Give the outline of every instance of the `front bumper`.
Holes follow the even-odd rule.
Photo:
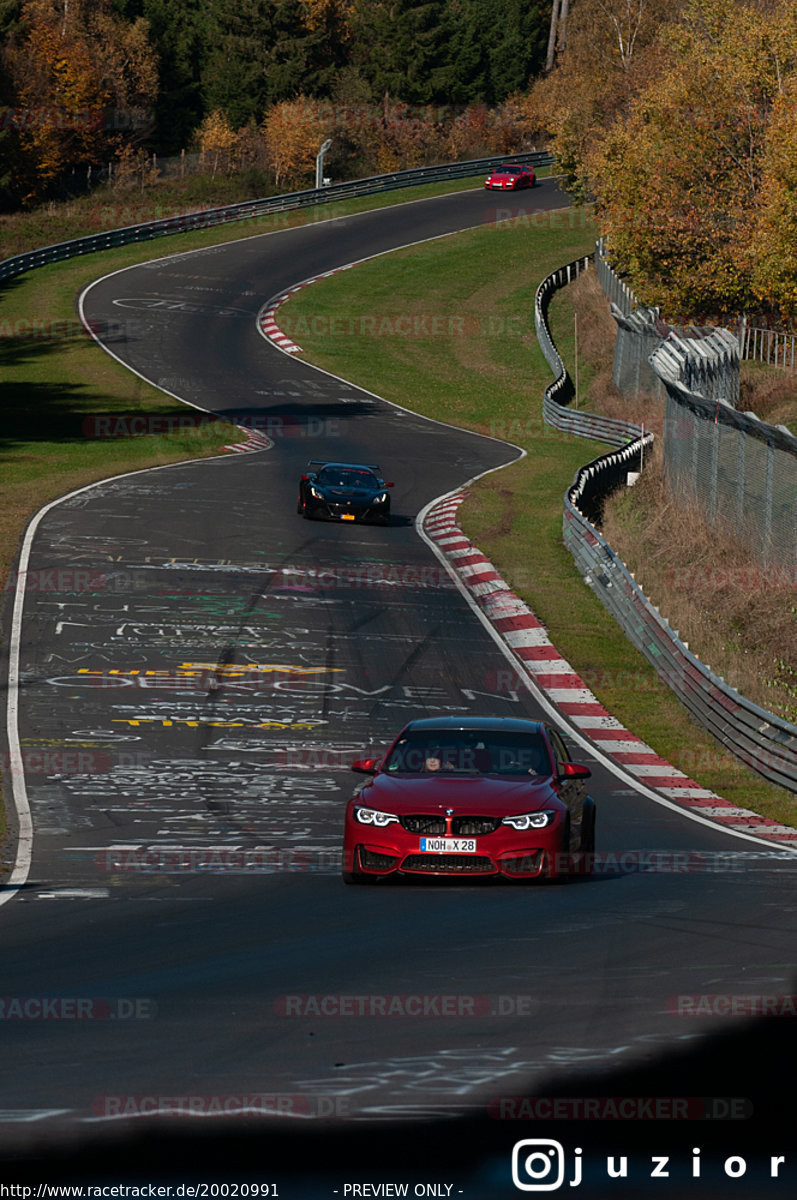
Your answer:
[[[318,502],[308,507],[312,516],[339,522],[347,522],[378,520],[384,520],[390,516],[390,505],[353,505],[344,503],[338,504],[323,502]]]
[[[348,822],[344,850],[344,872],[383,878],[390,875],[440,877],[501,877],[519,879],[553,878],[567,872],[568,864],[562,840],[562,822],[556,821],[549,829],[537,831],[532,835],[500,831],[474,839],[473,851],[451,853],[422,850],[422,838],[389,827],[377,839],[372,830]]]

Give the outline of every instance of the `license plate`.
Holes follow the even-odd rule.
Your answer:
[[[439,853],[476,853],[476,839],[470,838],[454,838],[439,837],[435,838],[420,838],[420,852]]]
[[[356,516],[353,514],[341,514],[341,519],[345,521],[345,520],[354,521]]]

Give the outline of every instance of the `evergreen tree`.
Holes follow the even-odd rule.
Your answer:
[[[455,83],[451,53],[456,21],[451,7],[442,0],[357,0],[353,16],[355,44],[353,51],[355,62],[371,86],[373,97],[377,100],[386,95],[413,104],[449,104]]]
[[[208,11],[207,33],[209,37],[201,74],[201,93],[205,112],[221,110],[235,129],[250,122],[261,119],[268,100],[268,83],[267,74],[269,54],[276,37],[277,7],[272,0],[214,0]]]
[[[523,0],[463,0],[459,32],[459,43],[455,62],[457,97],[465,102],[499,103],[512,93],[525,88],[543,66],[549,19],[549,5],[544,0],[534,3]]]
[[[188,145],[192,135],[206,111],[201,90],[202,69],[207,53],[211,24],[209,14],[212,10],[205,0],[135,0],[135,6],[150,23],[150,35],[158,56],[159,92],[155,110],[156,131],[154,149],[160,153],[175,154]]]

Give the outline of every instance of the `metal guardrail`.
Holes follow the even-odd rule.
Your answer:
[[[553,342],[547,319],[549,302],[555,291],[569,283],[590,266],[591,260],[588,256],[567,264],[544,279],[538,288],[535,297],[535,327],[540,347],[555,377],[554,382],[545,389],[543,400],[543,417],[546,422],[561,431],[614,445],[623,445],[640,437],[641,430],[635,423],[566,407],[575,395],[572,381]]]
[[[579,508],[580,471],[565,499],[564,540],[582,576],[633,643],[698,722],[727,750],[770,782],[797,793],[797,727],[748,701],[691,653],[639,587],[628,570],[596,528],[586,518]]]
[[[759,361],[773,367],[793,371],[797,368],[797,335],[774,330],[749,326],[746,318],[742,318],[737,333],[740,345],[741,357],[746,360]]]
[[[535,151],[412,169],[231,205],[196,211],[85,236],[17,255],[0,262],[0,280],[10,278],[32,269],[78,256],[164,236],[266,217],[272,214],[429,183],[463,178],[488,172],[494,167],[508,161],[540,167],[552,165],[554,158],[549,152]]]
[[[636,581],[587,515],[616,484],[619,478],[639,461],[640,451],[653,440],[650,433],[617,451],[604,455],[580,469],[564,500],[563,538],[582,576],[633,643],[698,722],[728,751],[771,783],[797,793],[797,726],[755,705],[731,687],[693,654],[643,593]],[[545,356],[558,380],[546,390],[543,411],[559,383],[559,393],[566,387],[561,381],[566,373],[546,324],[537,328]],[[543,280],[537,294],[549,297],[557,287],[565,286],[578,273],[571,264]],[[592,431],[581,436],[595,437]]]

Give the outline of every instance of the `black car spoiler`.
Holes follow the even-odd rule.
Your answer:
[[[373,464],[356,464],[334,463],[334,465],[346,468],[349,467],[356,467],[367,466],[369,470],[371,470],[378,474],[380,473],[380,466]],[[332,464],[334,460],[318,460],[312,459],[308,461],[307,466],[324,466]]]

